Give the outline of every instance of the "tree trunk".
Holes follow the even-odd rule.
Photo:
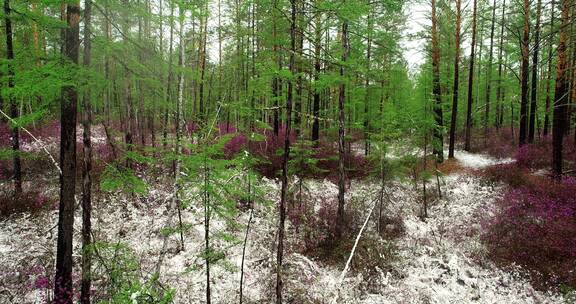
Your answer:
[[[460,43],[461,35],[460,37],[461,25],[461,0],[456,0],[456,17],[455,40],[455,46],[454,69],[453,96],[452,107],[451,123],[450,128],[449,151],[448,158],[454,158],[455,143],[456,131],[458,108],[459,80],[459,72],[460,50]]]
[[[541,7],[541,0],[537,1],[536,21],[534,33],[534,44],[532,66],[531,96],[531,100],[529,118],[528,142],[533,144],[535,135],[535,127],[537,108],[537,91],[538,77],[537,73],[538,67],[538,59],[540,44],[540,29]]]
[[[314,55],[314,82],[318,84],[321,71],[321,47],[322,39],[321,41],[322,33],[321,29],[322,23],[322,14],[319,10],[315,12],[315,24]],[[312,109],[314,118],[313,119],[312,131],[311,140],[317,142],[319,139],[320,123],[319,119],[320,113],[321,91],[317,88],[314,89],[313,104],[313,109]],[[320,0],[316,0],[317,3]]]
[[[290,138],[292,115],[292,80],[289,78],[286,105],[285,129],[284,146],[284,151],[282,163],[281,196],[279,208],[278,244],[277,250],[276,269],[276,304],[282,304],[283,275],[283,262],[284,240],[285,227],[286,209],[286,204],[288,193],[288,165],[290,149]],[[296,44],[296,0],[290,0],[291,8],[291,17],[290,32],[291,48],[289,64],[289,68],[292,73],[294,71]]]
[[[169,43],[168,64],[168,76],[166,88],[166,94],[167,98],[164,111],[163,128],[163,147],[166,148],[167,144],[167,135],[169,126],[168,119],[170,108],[170,104],[172,101],[172,92],[171,90],[173,74],[173,61],[172,57],[173,53],[173,47],[174,25],[173,21],[174,17],[174,4],[170,1],[170,11],[171,9],[170,18],[170,39]]]
[[[492,68],[493,60],[494,33],[495,29],[496,9],[496,0],[493,1],[491,26],[490,37],[489,58],[488,63],[486,81],[485,113],[484,120],[484,146],[486,143],[488,136],[489,122],[491,103]]]
[[[552,70],[553,62],[552,64],[553,42],[553,37],[555,16],[554,15],[555,7],[556,5],[554,0],[552,0],[551,5],[552,6],[551,10],[550,33],[551,37],[549,38],[548,53],[548,67],[547,76],[546,91],[545,112],[545,116],[543,129],[543,133],[544,137],[548,136],[549,132],[550,124],[550,114],[551,94],[551,90],[550,92],[551,86]]]
[[[60,200],[59,211],[56,268],[54,292],[55,303],[62,304],[62,303],[71,304],[73,300],[72,279],[72,252],[76,175],[76,130],[78,93],[75,86],[67,85],[62,88],[61,119],[60,162],[62,173],[60,177]],[[74,1],[68,1],[66,18],[68,26],[65,32],[65,55],[72,63],[77,64],[79,56],[79,32],[80,10],[79,0]]]
[[[495,126],[498,130],[502,124],[503,108],[502,76],[503,68],[503,48],[504,32],[504,28],[506,1],[504,0],[502,4],[501,23],[501,27],[499,41],[499,47],[498,62],[499,60],[498,69],[498,78],[497,97],[496,95],[497,103],[496,110],[497,110],[495,122]]]
[[[15,72],[14,67],[14,59],[13,36],[11,15],[12,11],[9,0],[4,0],[5,26],[8,73],[9,102],[10,106],[10,114],[13,119],[17,119],[19,115],[18,107],[13,94]],[[22,192],[22,178],[20,154],[19,131],[18,126],[14,125],[11,128],[13,160],[13,169],[14,191],[14,196],[20,196]]]
[[[345,169],[344,165],[345,157],[345,102],[346,98],[345,71],[344,65],[342,64],[339,72],[340,78],[338,105],[338,153],[339,157],[338,168],[338,204],[336,224],[336,239],[339,239],[342,235],[345,224],[345,219],[344,210],[345,202],[344,198],[345,194]],[[342,63],[346,63],[349,51],[348,36],[348,21],[343,19],[341,33],[342,55],[341,59]]]
[[[81,304],[90,304],[91,272],[91,214],[92,210],[91,193],[92,180],[91,179],[92,158],[91,137],[92,114],[91,99],[91,92],[90,87],[87,87],[83,99],[84,110],[83,129],[83,167],[82,176],[83,180],[82,185],[82,262],[81,302]],[[83,63],[86,68],[90,68],[91,64],[91,17],[92,0],[85,0],[84,21],[84,54]]]
[[[524,21],[523,34],[521,42],[521,76],[520,74],[521,82],[521,101],[520,116],[519,139],[519,146],[526,144],[527,138],[528,93],[529,62],[529,17],[530,5],[529,0],[524,0]]]
[[[436,160],[440,163],[444,161],[443,150],[443,116],[440,81],[440,52],[438,42],[436,7],[436,0],[432,0],[432,72],[434,104],[433,108],[434,112],[434,117],[436,124],[433,130],[434,139],[433,146],[433,152],[436,156]]]
[[[558,55],[556,82],[555,91],[553,125],[553,148],[552,171],[553,175],[556,180],[561,180],[562,174],[562,153],[564,132],[566,127],[565,125],[568,88],[567,78],[569,73],[567,63],[567,54],[568,26],[570,21],[569,14],[572,1],[568,0],[562,0],[560,35],[558,47],[557,51]]]
[[[476,38],[477,9],[477,0],[473,0],[473,5],[472,36],[470,56],[470,66],[468,78],[467,114],[466,118],[465,141],[465,146],[464,150],[470,151],[471,147],[471,138],[472,116],[473,94],[474,63]]]
[[[370,123],[369,119],[370,117],[369,113],[370,93],[371,60],[372,42],[373,21],[372,16],[373,12],[371,10],[368,14],[367,21],[368,26],[367,41],[366,69],[365,84],[364,83],[365,89],[364,112],[364,120],[363,122],[365,146],[365,155],[367,156],[370,151]]]

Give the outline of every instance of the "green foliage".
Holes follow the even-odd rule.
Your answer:
[[[113,165],[107,165],[102,175],[100,187],[102,191],[109,192],[122,191],[127,193],[136,194],[145,194],[148,190],[148,186],[145,181],[140,178],[136,175],[135,171],[129,168],[118,167]]]
[[[153,304],[165,304],[172,303],[175,290],[164,287],[159,289],[158,280],[158,275],[154,274],[151,278],[145,279],[140,279],[139,272],[140,268],[137,257],[131,249],[125,244],[118,242],[114,244],[103,242],[94,242],[89,249],[92,255],[96,257],[94,264],[93,278],[100,279],[105,283],[106,299],[96,302],[102,304],[110,303],[119,304],[146,303]]]

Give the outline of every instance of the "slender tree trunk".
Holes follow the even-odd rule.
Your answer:
[[[543,134],[545,137],[549,135],[550,121],[550,116],[551,94],[552,68],[553,64],[552,60],[553,46],[553,37],[555,16],[554,13],[556,4],[554,0],[552,0],[551,5],[552,6],[551,10],[550,33],[551,37],[549,38],[548,53],[548,66],[547,77],[546,90],[545,113],[545,117],[544,121]]]
[[[178,100],[176,104],[176,115],[175,119],[176,125],[176,148],[175,146],[176,157],[174,163],[174,180],[176,192],[174,196],[178,214],[181,249],[185,251],[185,247],[183,235],[183,229],[181,209],[180,190],[180,184],[179,180],[180,172],[180,162],[179,158],[182,153],[181,136],[182,138],[183,120],[182,116],[183,111],[184,93],[184,75],[186,42],[184,36],[184,25],[185,11],[181,5],[179,8],[179,56],[178,63],[181,70],[178,77]]]
[[[278,136],[279,132],[280,122],[279,123],[280,107],[279,109],[280,88],[281,84],[278,75],[274,75],[272,82],[272,90],[274,102],[273,119],[273,130],[275,135]],[[276,12],[279,8],[277,7],[278,3],[278,0],[274,0],[274,4],[272,8],[273,24],[273,34],[272,32],[273,40],[273,51],[275,58],[277,62],[278,72],[282,69],[281,58],[279,53],[279,49],[277,33],[277,16]]]
[[[540,29],[541,7],[541,0],[537,0],[536,22],[534,32],[534,46],[533,53],[532,70],[531,93],[531,100],[529,118],[528,143],[533,143],[535,136],[535,128],[537,109],[537,93],[538,77],[537,73],[538,67],[538,59],[540,44]]]
[[[321,57],[322,20],[322,14],[319,10],[315,12],[315,28],[314,51],[314,82],[318,84],[321,71]],[[312,132],[311,139],[316,142],[319,140],[320,122],[319,118],[320,114],[321,91],[317,88],[314,89],[313,104],[313,109],[312,109],[314,118],[312,128]],[[319,0],[315,1],[319,4]]]
[[[368,28],[367,39],[366,72],[364,87],[365,86],[364,114],[364,120],[363,125],[364,129],[365,151],[364,151],[366,156],[370,153],[370,123],[369,121],[370,117],[369,113],[370,93],[371,62],[372,48],[372,32],[373,30],[372,11],[369,11],[367,19]]]
[[[499,117],[502,117],[503,109],[502,75],[503,69],[503,51],[504,29],[505,14],[506,4],[506,0],[504,0],[502,4],[501,21],[501,25],[499,41],[498,68],[498,77],[497,98],[496,96],[497,102],[497,110],[495,122],[495,126],[498,130],[502,124],[502,119]]]
[[[338,239],[342,236],[345,224],[345,217],[344,213],[345,201],[344,197],[345,195],[345,163],[344,165],[345,157],[345,103],[346,97],[345,70],[344,65],[340,65],[340,70],[339,72],[341,80],[339,87],[338,110],[338,153],[339,157],[338,168],[338,204],[336,224],[336,239]],[[349,49],[348,36],[348,21],[343,19],[341,33],[342,55],[341,60],[343,64],[347,61]]]
[[[440,81],[440,52],[438,42],[436,7],[436,0],[432,0],[432,68],[433,88],[434,104],[433,108],[434,112],[434,117],[436,124],[433,131],[434,138],[433,147],[433,152],[436,156],[436,160],[440,163],[444,161],[443,150],[443,116]]]
[[[6,43],[6,50],[8,70],[8,87],[10,90],[9,94],[10,114],[13,119],[17,119],[19,115],[18,107],[15,99],[13,95],[14,81],[15,74],[14,65],[13,31],[12,30],[12,11],[9,0],[4,0],[5,25]],[[13,169],[14,191],[14,196],[20,196],[22,192],[22,178],[20,154],[19,131],[17,126],[13,125],[11,128],[12,146],[13,158]]]
[[[83,100],[84,109],[83,130],[83,167],[82,176],[83,180],[82,185],[82,261],[81,304],[90,304],[91,274],[91,215],[92,209],[91,192],[92,182],[91,177],[92,159],[91,136],[92,115],[91,96],[90,86],[86,88]],[[91,22],[92,0],[85,0],[84,21],[84,54],[83,63],[86,68],[90,68],[91,64]]]
[[[284,143],[284,152],[282,164],[282,177],[281,196],[279,208],[278,244],[277,250],[276,269],[276,304],[281,304],[283,296],[283,260],[286,207],[288,192],[288,164],[290,149],[290,138],[292,115],[292,91],[293,87],[292,80],[289,78],[286,105],[285,132]],[[289,63],[289,70],[293,73],[295,69],[296,35],[296,0],[290,0],[291,8],[291,18],[290,31],[291,49]]]
[[[524,13],[524,21],[523,34],[521,42],[521,90],[520,124],[519,131],[519,145],[521,146],[527,143],[527,135],[528,101],[528,88],[529,66],[529,19],[530,5],[529,0],[524,0],[523,15]]]
[[[452,107],[451,123],[450,128],[449,151],[448,158],[454,158],[455,143],[457,120],[458,109],[459,81],[459,65],[460,59],[461,19],[461,0],[456,0],[456,12],[455,45],[454,70],[453,94]]]
[[[468,85],[467,108],[466,124],[465,135],[465,146],[464,150],[470,151],[471,147],[471,137],[472,117],[473,95],[474,64],[475,54],[476,34],[477,12],[477,0],[473,0],[472,31],[472,36],[470,56],[470,66],[468,78]]]
[[[567,55],[568,26],[570,21],[569,12],[573,2],[569,0],[562,0],[561,22],[559,43],[557,48],[558,56],[554,104],[553,111],[553,147],[552,172],[555,179],[560,180],[562,176],[562,158],[563,140],[566,122],[566,111],[568,96],[568,85],[567,80],[568,76]]]
[[[493,1],[491,26],[490,37],[489,58],[488,63],[486,81],[486,95],[485,99],[486,103],[485,107],[484,126],[484,144],[485,146],[488,137],[489,123],[490,112],[491,106],[491,96],[492,74],[493,57],[494,35],[495,28],[496,10],[496,0]]]
[[[173,73],[173,61],[172,57],[173,53],[173,47],[174,25],[173,19],[174,17],[174,4],[170,1],[170,39],[169,43],[168,64],[168,75],[166,89],[166,94],[167,98],[165,107],[163,123],[163,147],[166,148],[167,144],[167,135],[169,126],[168,125],[168,119],[170,108],[170,104],[172,100],[172,90],[171,92]]]
[[[62,304],[71,304],[73,300],[72,279],[72,252],[74,213],[76,178],[76,130],[78,93],[75,86],[67,85],[62,88],[61,119],[60,162],[62,173],[60,177],[60,200],[59,211],[56,268],[54,291],[55,303]],[[79,0],[74,1],[68,1],[66,18],[68,26],[65,32],[65,55],[72,63],[77,64],[79,56],[79,32],[80,10]]]

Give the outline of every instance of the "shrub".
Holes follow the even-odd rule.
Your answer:
[[[11,215],[25,212],[29,212],[34,214],[40,211],[53,208],[57,205],[55,200],[52,200],[41,193],[37,192],[25,192],[19,196],[15,197],[10,193],[3,193],[0,197],[0,217],[6,217]]]
[[[537,285],[543,287],[548,284],[564,284],[572,287],[576,287],[576,229],[576,179],[566,179],[561,182],[556,182],[544,177],[534,177],[525,184],[508,190],[502,198],[497,201],[498,210],[495,216],[484,223],[483,239],[487,246],[491,257],[496,261],[504,265],[516,264],[522,266],[530,273],[532,278]]]

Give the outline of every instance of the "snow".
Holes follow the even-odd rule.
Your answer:
[[[293,227],[287,222],[287,251],[285,255],[285,297],[295,303],[329,303],[338,294],[338,303],[542,303],[564,303],[560,295],[535,290],[517,271],[503,271],[485,257],[485,250],[480,238],[480,221],[493,211],[493,201],[501,195],[502,188],[486,186],[477,177],[466,174],[451,174],[442,179],[442,198],[431,201],[425,222],[419,217],[422,207],[420,200],[421,190],[408,181],[390,182],[387,188],[390,201],[385,204],[385,214],[401,216],[406,232],[394,242],[398,258],[392,261],[390,270],[377,269],[374,277],[368,278],[357,272],[349,272],[341,285],[338,280],[344,264],[329,265],[300,253],[291,244],[295,245]],[[177,216],[170,200],[172,188],[163,186],[163,181],[151,181],[152,189],[146,197],[128,197],[120,195],[105,195],[95,204],[93,223],[96,239],[115,243],[118,239],[128,244],[140,262],[142,276],[149,277],[160,265],[160,283],[176,289],[175,303],[205,303],[205,269],[202,257],[204,241],[202,204],[194,199],[194,189],[186,188],[184,197],[193,199],[182,215],[185,223],[193,227],[185,233],[185,251],[179,251],[179,235],[162,235],[162,228],[173,227],[177,224]],[[28,287],[31,280],[24,276],[27,269],[44,264],[50,271],[54,266],[56,229],[51,229],[57,221],[57,211],[51,211],[39,215],[21,214],[0,220],[0,269],[0,302],[39,303],[44,291],[34,291]],[[244,296],[246,303],[272,303],[275,280],[275,246],[277,215],[275,207],[259,205],[255,209],[246,252]],[[242,246],[241,242],[230,244],[214,237],[213,244],[226,253],[226,259],[216,264],[211,268],[213,303],[231,303],[237,301]],[[379,189],[379,181],[353,181],[346,197],[349,208],[358,208],[363,219],[368,212],[371,199]],[[328,180],[304,180],[304,188],[312,202],[316,204],[336,196],[338,188]],[[458,151],[455,158],[465,167],[478,168],[510,161]],[[229,228],[224,221],[215,218],[212,222],[213,236],[226,231],[242,241],[249,213],[243,211],[234,220],[242,225],[236,229]],[[279,196],[279,181],[262,178],[258,183],[265,188],[266,197],[275,203]],[[81,212],[77,210],[75,217],[75,274],[79,274]],[[376,235],[374,214],[362,236]],[[366,279],[377,282],[377,286],[366,287]]]
[[[479,169],[498,164],[510,163],[514,161],[512,158],[497,159],[484,154],[476,154],[461,150],[455,150],[454,157],[465,167],[476,169]]]

